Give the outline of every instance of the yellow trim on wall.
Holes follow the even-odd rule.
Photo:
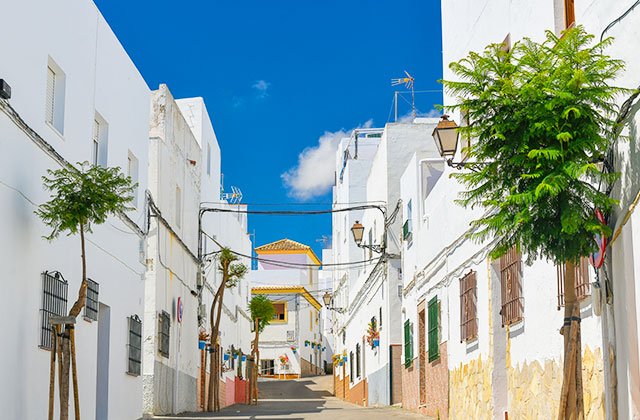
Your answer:
[[[301,250],[261,250],[255,249],[256,255],[266,255],[289,254],[306,254],[316,265],[321,266],[322,264],[318,257],[316,255],[311,249]]]
[[[300,294],[314,307],[318,310],[320,310],[322,306],[305,288],[301,286],[283,287],[271,287],[267,286],[265,287],[256,287],[252,288],[252,294],[274,295],[291,294]]]

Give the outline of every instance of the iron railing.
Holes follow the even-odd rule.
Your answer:
[[[58,271],[48,272],[44,271],[42,275],[43,293],[42,297],[41,318],[40,347],[46,349],[51,349],[52,345],[52,328],[49,320],[51,316],[65,316],[67,313],[67,299],[68,283]]]

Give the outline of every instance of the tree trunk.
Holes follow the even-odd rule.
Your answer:
[[[69,384],[70,362],[70,353],[69,340],[68,336],[69,332],[66,328],[61,341],[62,347],[62,364],[60,386],[60,420],[69,420]]]
[[[55,384],[55,370],[57,346],[57,330],[55,325],[51,325],[51,329],[52,343],[50,359],[50,375],[49,392],[48,415],[48,420],[53,420],[54,416]]]
[[[251,400],[253,404],[257,404],[258,396],[258,376],[260,371],[259,364],[259,351],[258,347],[259,341],[259,317],[254,320],[255,324],[255,336],[252,351],[252,356],[254,363],[254,371],[255,373],[252,378],[251,385]]]
[[[219,355],[220,348],[218,340],[220,322],[224,293],[228,279],[229,262],[222,262],[222,271],[223,277],[213,301],[210,314],[210,320],[212,331],[210,339],[212,352],[210,359],[210,371],[208,401],[208,411],[219,411],[219,380],[220,376],[219,371],[220,367],[219,362]]]
[[[74,326],[70,326],[69,333],[70,331],[70,345],[72,377],[73,388],[74,394],[74,406],[75,420],[80,420],[80,410],[79,397],[78,382],[76,361],[75,346],[75,330]]]
[[[581,340],[580,331],[580,312],[579,305],[576,301],[575,284],[576,265],[572,262],[568,261],[565,265],[564,286],[564,293],[565,313],[564,323],[561,331],[564,337],[564,356],[563,379],[561,398],[558,419],[561,420],[567,420],[584,419],[584,414],[582,388]]]

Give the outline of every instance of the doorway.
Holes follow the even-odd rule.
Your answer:
[[[419,341],[418,345],[419,353],[419,401],[420,405],[426,404],[426,354],[426,341],[425,332],[426,328],[425,321],[425,315],[424,302],[422,302],[419,308],[418,323],[418,337]]]
[[[110,307],[102,303],[99,303],[97,351],[97,364],[96,387],[96,420],[109,420],[108,409],[109,371],[109,354],[110,332]]]

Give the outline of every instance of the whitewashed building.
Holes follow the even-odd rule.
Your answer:
[[[316,375],[324,372],[324,355],[327,351],[326,343],[323,338],[320,312],[322,308],[318,294],[318,268],[322,264],[309,246],[287,239],[277,241],[254,248],[259,260],[258,270],[252,271],[252,295],[266,295],[273,303],[275,311],[274,317],[259,336],[260,366],[260,376],[283,379],[296,378],[307,375]]]
[[[76,236],[62,236],[51,243],[43,239],[49,232],[34,214],[36,206],[48,200],[50,195],[43,190],[41,177],[48,170],[83,161],[106,166],[118,166],[138,183],[133,210],[111,218],[87,235],[87,271],[91,280],[88,307],[77,320],[76,331],[81,417],[92,419],[136,419],[142,415],[142,379],[140,372],[139,340],[132,340],[131,328],[143,317],[145,258],[144,236],[146,210],[144,193],[147,187],[149,88],[94,4],[88,0],[57,2],[26,0],[17,2],[4,2],[3,13],[8,17],[0,27],[0,76],[11,88],[11,99],[0,99],[0,227],[3,233],[0,242],[0,254],[4,272],[0,285],[5,301],[0,314],[6,320],[0,360],[0,405],[3,419],[41,419],[47,416],[50,353],[46,320],[48,315],[65,315],[76,298],[81,281],[80,239]]]
[[[335,276],[333,306],[334,353],[341,358],[334,366],[334,389],[338,397],[365,406],[397,404],[402,400],[401,373],[401,286],[402,274],[400,257],[402,224],[400,216],[400,177],[410,158],[417,151],[429,150],[432,146],[429,136],[437,120],[419,117],[412,123],[391,123],[380,129],[355,130],[351,137],[341,142],[336,155],[336,184],[334,188],[333,241],[333,263],[338,264]],[[364,232],[362,246],[356,245],[350,231],[356,221],[361,222]],[[353,206],[357,209],[343,211]]]

